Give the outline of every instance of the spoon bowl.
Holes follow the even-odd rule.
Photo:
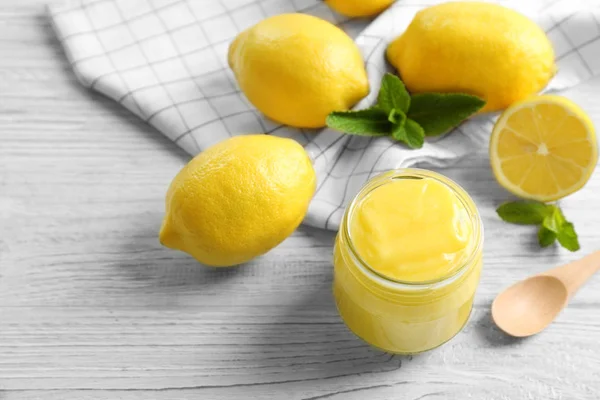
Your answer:
[[[495,299],[492,305],[492,317],[497,326],[506,333],[515,337],[524,337],[536,334],[540,332],[551,323],[566,305],[568,301],[568,291],[564,284],[556,277],[540,275],[535,276],[515,284],[504,291]]]
[[[567,304],[570,299],[579,289],[588,280],[600,269],[600,250],[568,264],[554,268],[544,273],[536,275],[512,285],[497,296],[492,305],[492,317],[497,326],[507,334],[517,337],[525,337],[539,333],[551,323]]]

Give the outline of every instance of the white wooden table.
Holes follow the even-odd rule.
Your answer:
[[[166,399],[406,400],[477,399],[600,399],[600,277],[586,286],[549,330],[528,340],[512,340],[498,331],[490,321],[489,304],[497,292],[518,279],[600,248],[600,169],[585,189],[563,202],[566,215],[573,220],[581,237],[582,251],[576,255],[557,249],[538,249],[533,228],[505,225],[495,216],[494,207],[509,197],[492,179],[485,154],[479,154],[444,172],[466,187],[479,205],[486,229],[485,264],[474,312],[466,329],[451,342],[434,351],[414,357],[396,357],[373,350],[353,336],[338,318],[330,292],[332,273],[331,257],[333,234],[304,227],[268,255],[240,268],[216,270],[199,266],[189,256],[162,248],[157,241],[167,183],[189,158],[167,140],[110,101],[81,88],[74,79],[44,15],[43,0],[1,0],[0,5],[0,390],[0,400]],[[598,99],[590,110],[600,117],[600,80],[577,96]]]

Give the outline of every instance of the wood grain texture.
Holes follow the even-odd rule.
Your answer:
[[[533,228],[509,226],[496,219],[494,208],[509,196],[493,181],[485,154],[478,154],[443,172],[467,188],[481,209],[486,232],[485,265],[473,315],[466,329],[442,348],[414,357],[394,357],[371,349],[348,332],[338,317],[330,295],[333,234],[304,227],[271,253],[241,268],[221,270],[202,268],[185,255],[162,248],[157,240],[166,186],[188,157],[162,136],[113,103],[78,86],[44,17],[43,0],[2,0],[0,8],[0,400],[285,399],[292,400],[477,399],[600,399],[600,277],[593,278],[548,331],[527,340],[513,340],[503,335],[490,323],[489,306],[495,294],[516,280],[578,257],[558,249],[538,250]],[[584,190],[562,202],[566,215],[573,220],[582,238],[582,254],[600,249],[600,170]],[[595,99],[587,109],[600,118],[599,80],[573,95],[577,99]]]

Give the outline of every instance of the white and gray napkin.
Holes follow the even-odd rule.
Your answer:
[[[82,0],[49,7],[49,15],[74,71],[82,84],[115,100],[164,134],[192,156],[213,144],[235,135],[261,133],[293,138],[303,144],[313,159],[318,176],[318,188],[304,223],[314,226],[334,230],[338,228],[345,206],[370,177],[390,169],[420,165],[446,166],[466,155],[487,147],[488,140],[496,115],[483,115],[467,122],[448,135],[427,142],[421,150],[411,150],[387,138],[369,138],[345,135],[326,129],[316,131],[295,129],[270,121],[254,108],[241,93],[227,64],[227,46],[238,33],[267,17],[281,13],[300,12],[311,14],[335,23],[355,38],[365,60],[372,92],[356,106],[360,109],[371,105],[377,97],[381,76],[390,69],[385,60],[385,50],[389,42],[404,31],[417,11],[426,6],[443,2],[439,0],[399,0],[389,9],[374,20],[348,20],[330,10],[321,0]],[[584,0],[490,0],[516,9],[531,17],[546,31],[555,48],[559,71],[546,90],[559,91],[575,86],[600,73],[600,2]]]

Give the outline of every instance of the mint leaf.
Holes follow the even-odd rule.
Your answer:
[[[572,252],[577,251],[581,248],[580,247],[577,234],[572,223],[566,221],[562,226],[557,236],[559,242],[563,247]]]
[[[505,203],[499,206],[496,211],[500,218],[505,221],[510,223],[528,225],[537,225],[542,223],[545,217],[551,215],[553,206],[548,206],[540,202],[526,201],[515,201]]]
[[[395,110],[405,113],[409,110],[410,103],[411,101],[410,96],[405,86],[398,76],[388,73],[386,73],[382,79],[380,91],[378,95],[378,106],[388,114]]]
[[[326,122],[328,127],[347,133],[368,136],[386,136],[390,134],[392,126],[388,119],[388,114],[384,111],[376,107],[357,111],[345,111],[333,112],[328,115]]]
[[[566,220],[562,211],[557,205],[547,205],[541,202],[527,201],[517,201],[502,204],[497,210],[498,215],[505,221],[517,224],[522,224],[539,225],[538,236],[538,242],[543,247],[547,247],[553,244],[557,240],[565,248],[571,251],[578,251],[580,247],[577,234],[572,223]]]
[[[446,94],[434,93],[417,94],[411,98],[405,86],[398,76],[388,73],[383,76],[380,91],[378,95],[378,104],[368,109],[357,111],[343,111],[330,113],[326,120],[327,126],[346,133],[367,136],[390,136],[412,148],[422,148],[424,141],[424,137],[442,134],[455,126],[482,108],[486,104],[483,100],[475,96],[458,93],[450,93]]]
[[[562,246],[572,252],[579,250],[580,248],[577,234],[572,223],[566,220],[561,209],[557,206],[548,206],[552,208],[552,213],[544,218],[542,228],[552,232],[556,237],[561,245]]]
[[[404,126],[407,134],[408,142],[409,147],[414,148],[419,148],[423,147],[425,134],[423,128],[415,121],[410,119],[406,119]]]
[[[407,117],[417,122],[424,130],[426,136],[434,136],[443,134],[460,124],[461,122],[477,112],[485,105],[485,101],[478,97],[466,94],[458,93],[440,94],[442,93],[424,93],[412,95],[409,111],[408,109]]]
[[[390,113],[388,117],[388,121],[389,121],[396,126],[397,125],[404,126],[404,124],[406,120],[406,115],[401,111],[396,110],[398,109],[393,109]]]
[[[409,147],[413,149],[420,148],[424,145],[424,132],[422,128],[415,122],[407,118],[403,126],[395,126],[391,136],[396,140],[405,143]]]
[[[548,229],[542,225],[539,229],[538,232],[538,241],[541,247],[547,247],[551,245],[555,242],[557,237],[556,233]]]
[[[392,133],[392,137],[397,141],[402,142],[408,145],[408,138],[406,130],[403,126],[396,125],[393,129]]]
[[[556,206],[550,206],[553,207],[555,209],[555,213],[556,213],[555,217],[559,225],[560,226],[561,226],[568,222],[564,216],[560,207]]]
[[[559,208],[555,206],[548,206],[551,210],[550,214],[546,215],[543,220],[542,225],[547,229],[557,234],[559,233],[565,220],[561,213]]]

